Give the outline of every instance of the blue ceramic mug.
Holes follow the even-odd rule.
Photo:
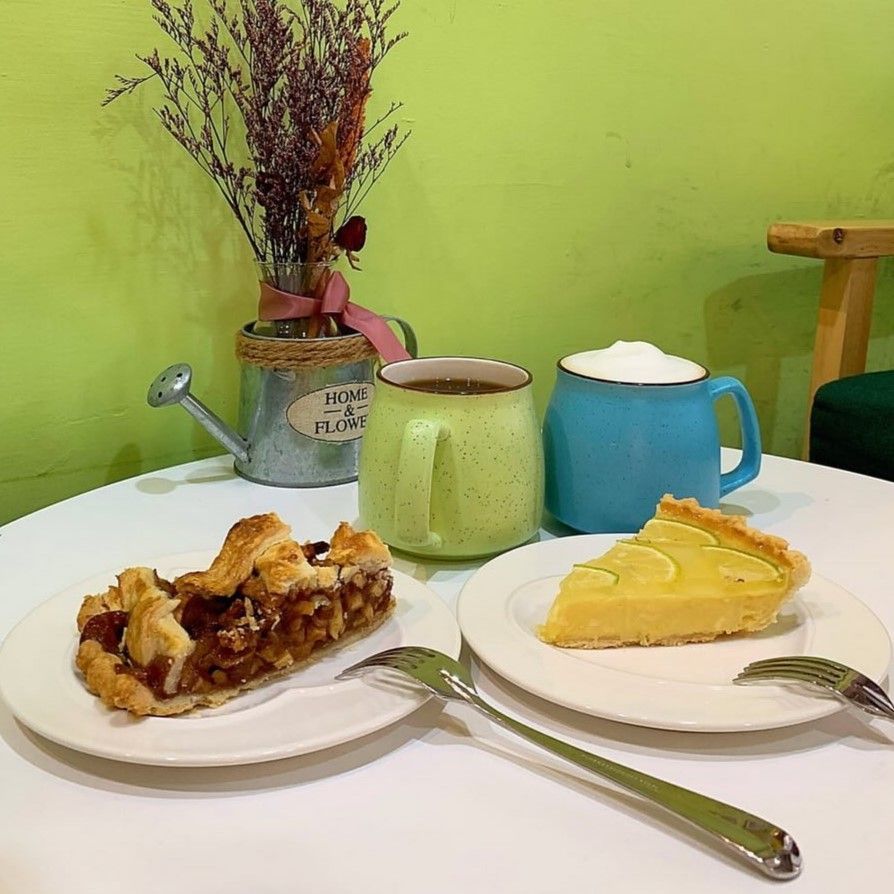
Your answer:
[[[702,506],[717,507],[720,497],[754,479],[760,470],[761,442],[755,408],[742,382],[732,377],[710,378],[707,370],[692,363],[701,375],[688,381],[660,384],[608,381],[568,370],[565,358],[559,361],[556,384],[546,413],[543,430],[546,470],[546,509],[561,522],[581,532],[635,532],[652,515],[661,496],[667,492],[678,498],[695,497]],[[721,473],[719,433],[713,405],[717,397],[730,394],[737,405],[742,433],[743,453],[740,463],[731,472]]]

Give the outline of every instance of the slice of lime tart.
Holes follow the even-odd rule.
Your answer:
[[[742,516],[727,516],[716,510],[703,508],[692,498],[679,500],[665,494],[654,515],[633,538],[620,540],[601,557],[575,565],[565,578],[538,635],[544,642],[567,648],[603,648],[630,645],[669,645],[708,641],[722,635],[760,631],[774,621],[783,602],[810,578],[810,564],[802,553],[789,549],[787,541],[749,527]]]

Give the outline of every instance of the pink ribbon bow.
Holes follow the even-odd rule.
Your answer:
[[[349,301],[350,290],[347,282],[341,272],[335,272],[328,280],[321,299],[317,299],[280,290],[264,282],[260,283],[259,319],[268,321],[310,317],[317,314],[328,314],[338,317],[344,325],[361,333],[370,341],[386,362],[410,359],[409,354],[383,319],[373,312]]]

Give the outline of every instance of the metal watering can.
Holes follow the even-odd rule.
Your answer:
[[[240,476],[261,484],[285,487],[310,487],[331,485],[353,481],[357,478],[360,445],[373,392],[375,372],[381,358],[374,356],[352,362],[298,369],[273,369],[242,361],[237,432],[191,393],[192,367],[182,362],[165,368],[148,387],[147,403],[154,408],[178,403],[234,457],[234,468]],[[400,326],[408,353],[417,356],[417,342],[412,327],[403,319],[388,317]],[[254,332],[251,323],[242,329],[242,335],[252,339],[269,339]],[[330,343],[363,337],[353,334],[323,340]]]

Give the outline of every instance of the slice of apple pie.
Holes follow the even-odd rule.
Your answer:
[[[208,569],[185,574],[169,583],[148,567],[126,568],[104,594],[86,596],[76,619],[81,638],[76,661],[89,689],[109,705],[140,715],[172,715],[200,706],[217,706],[240,692],[303,666],[325,652],[371,633],[390,615],[394,607],[389,549],[373,531],[356,532],[343,521],[329,542],[299,543],[290,538],[290,528],[275,513],[243,518],[230,529],[221,550]]]

